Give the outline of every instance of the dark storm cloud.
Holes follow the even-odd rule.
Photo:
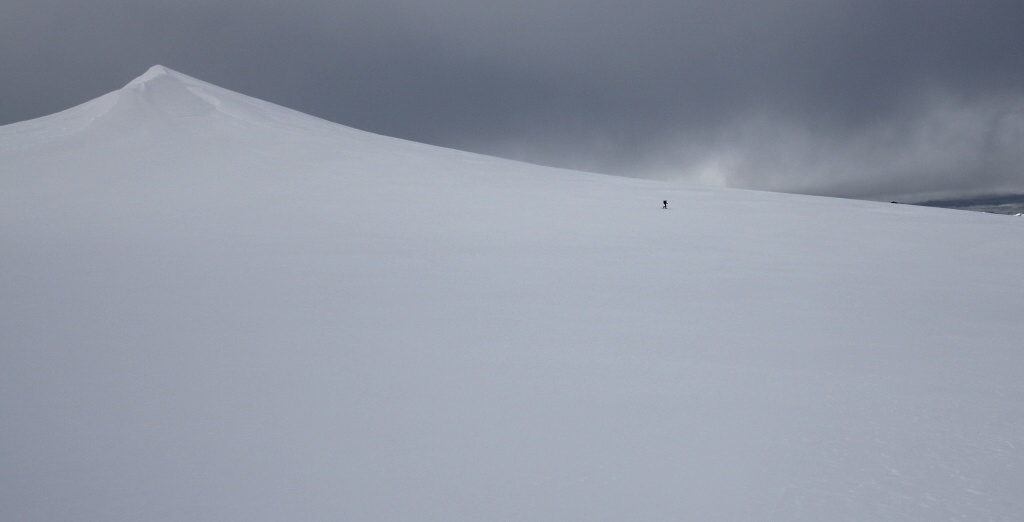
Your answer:
[[[1024,190],[1024,30],[1024,3],[1017,1],[806,0],[624,1],[417,2],[390,0],[361,1],[295,0],[290,2],[105,0],[77,3],[38,0],[0,7],[0,124],[47,114],[111,91],[156,63],[241,92],[362,129],[414,140],[553,165],[626,175],[690,180],[744,187],[862,197]]]

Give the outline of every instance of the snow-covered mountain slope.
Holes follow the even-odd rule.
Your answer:
[[[897,205],[682,186],[543,168],[372,135],[316,119],[156,67],[121,90],[62,113],[0,129],[0,520],[126,520],[1024,520],[1024,353],[1024,222],[1017,218]]]

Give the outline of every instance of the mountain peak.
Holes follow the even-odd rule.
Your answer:
[[[288,127],[299,127],[321,129],[336,129],[336,124],[325,125],[325,121],[232,91],[176,71],[158,64],[151,67],[143,74],[130,82],[112,96],[109,104],[103,106],[101,114],[118,114],[122,122],[153,122],[160,118],[196,117],[202,115],[218,114],[235,122],[244,122],[265,129]],[[96,119],[90,115],[89,124]]]
[[[129,82],[126,87],[130,87],[142,85],[159,77],[170,75],[174,72],[161,65],[155,65],[149,69],[142,75]]]
[[[146,75],[154,75],[152,76],[170,74],[174,72],[164,66],[158,64],[151,67],[146,73]]]
[[[155,81],[163,79],[171,79],[180,81],[191,84],[195,84],[202,83],[197,80],[188,76],[161,65],[154,65],[143,74],[127,84],[124,88],[143,87]]]

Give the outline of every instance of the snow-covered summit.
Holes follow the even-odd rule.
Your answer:
[[[144,74],[130,82],[116,93],[118,99],[114,110],[128,118],[170,121],[184,120],[185,124],[191,127],[214,124],[216,119],[221,124],[236,126],[251,126],[277,129],[298,127],[313,130],[338,129],[343,127],[301,113],[230,91],[158,65],[151,68]],[[201,122],[194,121],[203,118],[209,121]],[[237,133],[238,129],[228,131]]]
[[[327,122],[156,67],[123,88],[66,112],[0,128],[0,510],[2,520],[902,520],[1024,520],[1024,400],[1021,311],[1024,307],[1024,229],[1015,218],[908,206],[683,186],[550,169],[383,137]]]
[[[118,90],[57,114],[0,128],[0,152],[29,148],[34,152],[39,148],[62,148],[70,141],[97,140],[107,142],[117,137],[134,140],[144,134],[157,142],[173,143],[193,139],[202,141],[220,136],[237,137],[248,134],[285,134],[302,128],[309,133],[353,134],[355,130],[224,89],[158,65]]]
[[[154,65],[142,75],[136,78],[127,84],[126,88],[140,87],[144,87],[146,83],[162,77],[172,77],[179,81],[195,83],[199,81],[189,77],[160,65]]]

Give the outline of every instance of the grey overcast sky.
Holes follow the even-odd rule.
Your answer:
[[[512,3],[471,0],[163,0],[13,0],[0,5],[0,125],[47,115],[115,90],[157,63],[217,85],[356,128],[427,143],[544,164],[614,174],[768,190],[878,199],[1024,192],[1024,0],[518,0]]]

